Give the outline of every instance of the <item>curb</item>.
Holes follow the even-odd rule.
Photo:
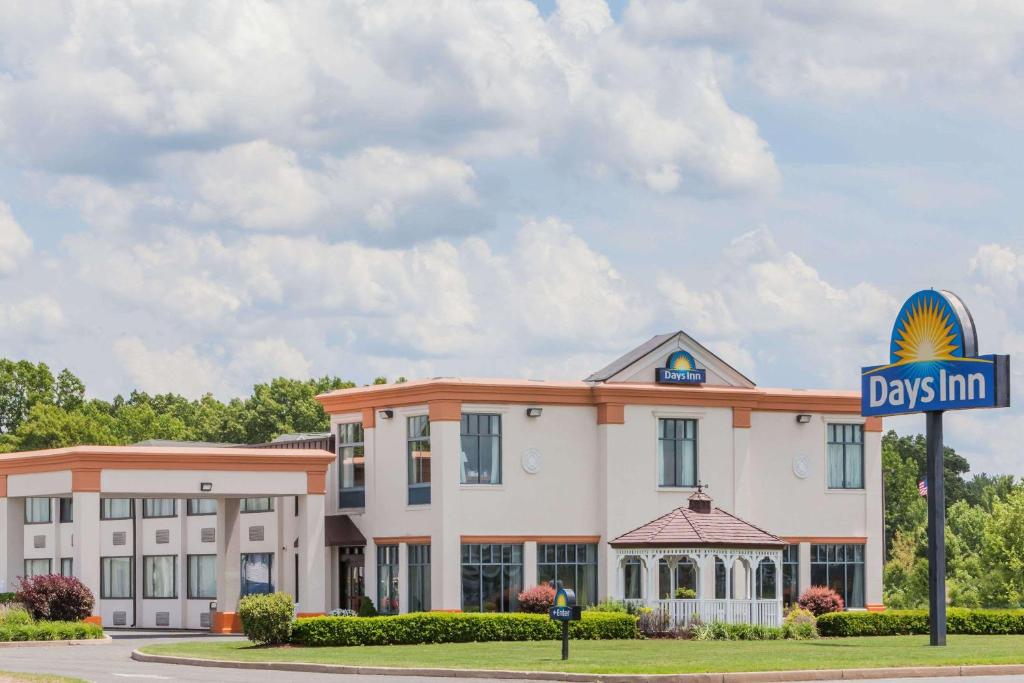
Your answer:
[[[109,635],[105,635],[101,638],[94,639],[35,641],[10,641],[0,642],[0,649],[9,648],[23,648],[57,646],[85,646],[108,645],[112,643],[112,639]]]
[[[750,672],[663,674],[595,674],[546,671],[523,671],[423,668],[379,667],[282,662],[242,662],[147,654],[135,649],[130,655],[133,660],[143,662],[222,668],[359,675],[417,676],[421,677],[501,679],[582,683],[597,681],[604,683],[764,683],[780,681],[862,680],[900,678],[1017,675],[1024,674],[1024,664],[944,666]]]

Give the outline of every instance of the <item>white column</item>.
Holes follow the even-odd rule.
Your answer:
[[[537,585],[539,581],[537,567],[537,554],[538,550],[536,541],[527,541],[524,543],[523,556],[524,569],[523,580],[524,589]]]
[[[16,578],[24,573],[24,498],[14,498],[2,497],[0,501],[0,592],[14,591],[16,587]]]
[[[431,554],[432,571],[432,609],[457,610],[462,608],[461,556],[461,538],[465,521],[460,514],[460,463],[461,441],[459,420],[439,419],[434,418],[430,423],[432,455],[431,509],[434,525]]]
[[[240,500],[235,498],[218,498],[218,505],[216,525],[217,567],[217,611],[223,613],[236,613],[241,587],[240,564],[240,533],[239,514]]]
[[[715,580],[716,560],[715,555],[706,555],[700,559],[700,580],[698,588],[698,598],[704,600],[713,600],[716,596],[716,584]]]
[[[74,492],[72,496],[73,500],[73,574],[96,596],[92,615],[99,615],[100,611],[100,496],[99,492]],[[136,567],[136,574],[142,568]]]
[[[299,550],[300,593],[299,612],[309,614],[323,614],[327,608],[326,587],[324,570],[325,566],[325,495],[321,493],[299,496]]]
[[[776,578],[775,589],[775,594],[777,605],[777,625],[782,624],[783,612],[784,608],[783,601],[782,578],[783,580],[781,554],[777,552],[773,558],[773,562],[775,569]]]
[[[364,551],[364,587],[365,595],[369,597],[375,607],[379,610],[378,600],[377,559],[377,547],[372,538],[367,538],[366,545]],[[433,559],[434,548],[432,548],[432,561]]]
[[[398,546],[398,585],[399,607],[399,614],[405,614],[409,612],[409,581],[408,544],[405,542],[400,542]]]
[[[806,542],[800,542],[798,550],[798,590],[801,595],[811,584],[811,570],[810,563],[811,559],[810,552],[810,543]],[[800,598],[798,593],[797,598]]]
[[[733,439],[733,503],[732,507],[735,513],[742,518],[749,518],[752,508],[751,501],[750,440],[751,429],[747,427],[734,427],[732,431]],[[734,422],[750,419],[749,412],[734,408]],[[728,500],[722,500],[722,505],[728,507]],[[738,410],[740,414],[736,414]]]

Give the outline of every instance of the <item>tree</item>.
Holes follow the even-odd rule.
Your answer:
[[[13,433],[28,416],[33,407],[40,403],[54,403],[54,376],[45,363],[34,364],[28,361],[13,361],[6,359],[0,359],[0,433]]]
[[[943,454],[944,468],[945,498],[947,508],[957,501],[966,498],[967,485],[963,477],[970,469],[970,465],[964,457],[957,454],[953,448],[946,446]],[[925,479],[927,466],[926,443],[924,435],[919,434],[912,436],[900,436],[891,430],[883,436],[883,448],[887,447],[896,451],[904,459],[910,458],[915,464],[917,468],[916,476],[920,479]]]
[[[67,369],[63,369],[57,376],[54,389],[54,401],[57,406],[65,410],[73,410],[81,406],[84,402],[85,390],[85,385],[79,378]]]
[[[126,442],[116,437],[116,421],[109,415],[89,404],[70,412],[52,404],[38,404],[32,408],[27,418],[19,427],[15,435],[18,450],[31,450],[57,448],[86,444],[101,445],[114,445]]]

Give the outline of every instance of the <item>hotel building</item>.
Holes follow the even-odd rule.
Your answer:
[[[681,331],[655,337],[580,382],[439,378],[340,390],[318,397],[330,417],[330,434],[272,444],[272,448],[193,446],[86,447],[0,456],[0,590],[9,590],[19,576],[58,571],[79,576],[98,595],[96,614],[106,626],[237,629],[236,604],[241,593],[283,590],[295,595],[298,613],[313,614],[355,607],[366,594],[384,614],[428,610],[513,611],[522,588],[553,579],[575,589],[582,604],[612,597],[663,606],[681,621],[693,616],[777,624],[782,606],[812,584],[834,586],[850,609],[882,609],[882,552],[881,419],[861,417],[858,392],[761,388]]]

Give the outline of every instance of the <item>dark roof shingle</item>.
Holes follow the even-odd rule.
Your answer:
[[[710,512],[702,513],[684,507],[680,507],[644,525],[615,538],[609,544],[614,547],[724,547],[747,548],[753,547],[778,548],[786,545],[786,541],[719,508],[713,508]]]

